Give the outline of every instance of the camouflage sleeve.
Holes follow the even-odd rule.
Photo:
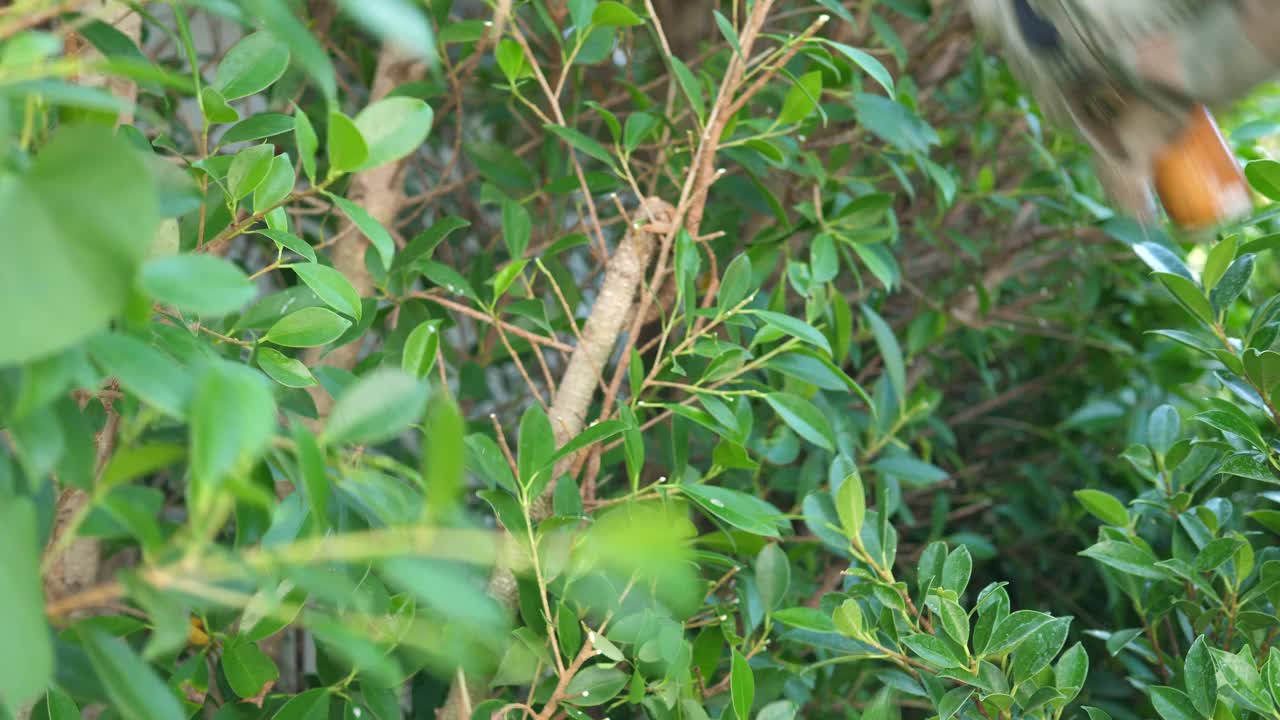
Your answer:
[[[1178,55],[1175,66],[1181,69],[1186,95],[1206,104],[1228,103],[1241,98],[1253,91],[1259,85],[1274,79],[1280,69],[1280,5],[1273,0],[1239,0],[1235,2],[1220,3],[1219,11],[1208,16],[1203,24],[1182,29],[1177,41]]]
[[[1196,105],[1216,106],[1238,100],[1280,73],[1280,0],[967,0],[976,23],[984,33],[998,41],[1011,69],[1032,92],[1049,122],[1076,130],[1094,150],[1099,177],[1112,201],[1136,217],[1150,217],[1148,186],[1156,159],[1184,132]]]
[[[1037,81],[1033,85],[1054,84],[1065,93],[1092,84],[1109,84],[1158,104],[1188,106],[1198,103],[1213,105],[1237,100],[1280,73],[1280,2],[1267,0],[971,0],[983,28],[1000,38],[1012,63]]]

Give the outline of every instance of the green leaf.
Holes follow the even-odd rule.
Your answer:
[[[1198,572],[1209,572],[1216,569],[1229,560],[1236,551],[1243,545],[1245,541],[1232,537],[1214,539],[1204,546],[1196,556],[1192,566]]]
[[[233,691],[242,698],[252,698],[258,695],[268,683],[273,682],[279,678],[279,671],[270,657],[260,649],[256,643],[242,640],[234,643],[224,649],[221,664],[225,676]]]
[[[1178,276],[1194,284],[1195,278],[1190,269],[1186,266],[1185,262],[1172,251],[1164,246],[1153,242],[1141,242],[1133,246],[1135,253],[1157,274],[1170,274]]]
[[[603,0],[596,7],[592,14],[591,21],[593,25],[605,27],[629,27],[643,24],[644,20],[624,4],[611,0]]]
[[[370,156],[368,144],[353,120],[338,111],[330,111],[327,140],[327,152],[330,164],[330,175],[335,176],[355,170],[364,165]]]
[[[1256,256],[1252,254],[1245,254],[1236,259],[1226,271],[1210,294],[1210,299],[1215,313],[1222,313],[1243,293],[1252,277]]]
[[[852,542],[856,541],[861,535],[865,519],[866,505],[865,490],[860,475],[855,471],[845,478],[836,493],[836,509],[847,538]]]
[[[839,258],[834,239],[831,234],[823,232],[815,236],[810,247],[810,265],[813,281],[823,283],[828,282],[836,277],[839,271]]]
[[[1089,662],[1089,656],[1081,643],[1077,642],[1063,654],[1054,670],[1055,684],[1058,689],[1068,696],[1068,703],[1083,687],[1088,676]]]
[[[317,178],[316,161],[316,156],[319,146],[318,137],[310,120],[301,107],[296,107],[293,119],[293,127],[296,145],[303,168],[308,178],[315,184]]]
[[[420,99],[401,96],[383,98],[365,108],[355,117],[354,124],[367,146],[367,157],[357,169],[365,170],[396,161],[417,150],[425,141],[431,129],[434,117],[432,108]]]
[[[940,468],[905,454],[895,454],[883,457],[877,460],[872,466],[875,470],[884,475],[891,476],[912,487],[924,487],[938,483],[948,478],[948,473]]]
[[[834,433],[828,420],[817,407],[804,398],[788,393],[774,392],[766,395],[765,400],[789,427],[804,439],[828,451],[834,451],[835,445]]]
[[[863,390],[830,360],[804,350],[798,350],[776,355],[768,360],[765,367],[815,386],[821,389],[842,392],[852,391],[862,396]]]
[[[957,189],[957,181],[955,175],[946,168],[920,155],[918,161],[926,171],[942,195],[943,206],[950,207],[954,200]],[[868,246],[870,247],[883,248],[883,246]],[[855,248],[864,247],[863,245],[856,245]],[[892,284],[886,283],[888,287],[892,288]]]
[[[478,20],[465,20],[451,23],[441,27],[437,40],[442,45],[476,42],[482,38],[486,32],[485,21]]]
[[[1249,162],[1245,168],[1245,174],[1251,186],[1260,193],[1273,201],[1280,200],[1280,162],[1268,159],[1262,159]]]
[[[865,623],[861,608],[856,600],[846,599],[833,614],[832,621],[837,631],[848,637],[854,638],[861,637],[866,630]]]
[[[824,351],[829,356],[833,353],[829,342],[823,334],[804,321],[781,313],[761,310],[749,310],[750,314],[757,316],[768,326],[780,332],[812,345]]]
[[[444,392],[437,392],[429,399],[424,420],[422,475],[427,492],[428,507],[435,518],[448,518],[455,508],[465,487],[465,469],[464,446],[465,421],[452,397]]]
[[[799,122],[804,119],[816,109],[823,90],[822,75],[821,71],[814,71],[801,76],[789,90],[785,98],[778,116],[778,123],[785,125]]]
[[[877,137],[906,153],[927,153],[931,147],[940,143],[937,132],[915,112],[903,104],[884,96],[860,93],[854,96],[855,113],[860,125]]]
[[[797,713],[797,708],[795,703],[790,700],[783,699],[777,700],[766,705],[757,713],[755,720],[794,720]],[[684,716],[690,718],[689,713]]]
[[[1213,247],[1208,254],[1202,273],[1202,286],[1208,290],[1212,290],[1217,284],[1236,256],[1237,248],[1237,236],[1229,235]]]
[[[905,366],[900,346],[890,327],[876,312],[866,305],[862,307],[864,316],[872,332],[880,351],[886,372],[888,376],[896,397],[901,401],[905,396],[906,387],[905,372]]]
[[[1215,317],[1213,308],[1200,289],[1194,282],[1179,275],[1158,272],[1153,274],[1176,299],[1183,308],[1195,318],[1208,325],[1213,325]]]
[[[1227,687],[1240,697],[1251,710],[1263,714],[1272,714],[1274,706],[1255,663],[1251,649],[1246,644],[1237,655],[1215,648],[1211,648],[1217,669]]]
[[[706,512],[730,525],[756,535],[779,538],[778,524],[781,519],[781,511],[764,501],[736,490],[722,487],[706,485],[679,485],[679,489]]]
[[[970,633],[970,626],[968,614],[956,601],[944,598],[939,598],[938,613],[943,629],[949,637],[962,647],[967,647]]]
[[[227,184],[232,199],[238,201],[250,195],[266,178],[272,167],[274,154],[273,146],[264,144],[243,149],[233,157],[227,176]]]
[[[983,656],[999,656],[1015,648],[1034,632],[1051,621],[1053,617],[1041,612],[1021,610],[1011,613],[999,622],[993,630],[985,648],[979,650]]]
[[[742,56],[742,50],[738,34],[732,23],[718,10],[713,10],[713,14],[715,22],[721,34],[733,49],[735,54]]]
[[[470,225],[469,221],[455,216],[447,216],[433,223],[431,227],[414,237],[401,252],[397,253],[393,259],[390,271],[395,272],[407,267],[421,258],[429,258],[436,247],[451,234]]]
[[[1083,556],[1089,557],[1126,574],[1148,579],[1161,580],[1168,578],[1167,571],[1157,566],[1155,557],[1150,551],[1127,542],[1115,541],[1102,541],[1079,553]]]
[[[190,408],[191,458],[191,472],[199,481],[212,484],[219,483],[231,472],[257,460],[270,448],[276,424],[275,402],[262,375],[243,365],[220,361],[209,364],[196,380]]]
[[[183,445],[161,443],[118,449],[102,472],[101,489],[110,488],[154,472],[170,465],[186,457],[186,449]]]
[[[623,141],[624,147],[628,153],[634,151],[652,132],[658,125],[658,120],[653,115],[642,112],[633,112],[626,118],[623,134]]]
[[[328,305],[339,312],[359,320],[361,311],[361,300],[356,290],[347,278],[339,271],[331,267],[314,263],[293,264],[291,267],[304,283],[309,287]]]
[[[1147,424],[1147,441],[1154,451],[1161,456],[1165,455],[1177,441],[1180,435],[1180,418],[1176,409],[1166,403],[1158,407],[1152,412]]]
[[[510,38],[504,37],[499,42],[495,49],[495,57],[499,66],[509,83],[513,84],[529,73],[525,56],[521,47],[516,41]]]
[[[1020,683],[1030,679],[1049,666],[1052,660],[1061,650],[1065,643],[1071,619],[1065,617],[1054,619],[1040,626],[1019,643],[1013,653],[1011,667],[1011,676],[1015,683]]]
[[[327,523],[330,486],[326,471],[324,455],[313,433],[302,422],[294,422],[291,434],[296,449],[298,468],[302,481],[301,486],[309,507],[311,520],[323,528]]]
[[[25,174],[0,172],[0,213],[6,228],[21,228],[22,242],[12,238],[0,243],[0,306],[12,309],[0,316],[0,365],[18,363],[62,350],[102,329],[123,310],[130,297],[137,269],[146,255],[158,223],[156,189],[146,165],[133,147],[106,128],[65,126],[55,131]]]
[[[540,406],[532,405],[525,412],[520,421],[516,455],[519,483],[527,489],[535,486],[539,489],[546,486],[549,480],[550,470],[549,466],[555,454],[555,434],[550,421]],[[536,498],[540,493],[529,491],[530,499]],[[540,473],[544,477],[537,477]]]
[[[438,352],[441,321],[435,320],[422,322],[410,332],[405,341],[402,352],[401,367],[404,371],[421,380],[426,378],[433,368]]]
[[[524,256],[530,240],[532,225],[531,217],[527,209],[518,202],[504,198],[502,204],[502,225],[503,235],[511,258],[518,259]]]
[[[860,260],[887,289],[892,290],[900,284],[901,272],[889,251],[882,245],[869,245],[861,243],[855,243],[851,247]]]
[[[0,527],[4,528],[5,538],[4,551],[0,554],[0,634],[5,638],[6,650],[0,653],[0,709],[6,705],[15,709],[37,698],[47,688],[52,677],[54,666],[52,635],[45,617],[40,568],[42,550],[35,507],[29,499],[22,497],[6,497],[0,503]]]
[[[321,437],[325,444],[351,443],[356,444],[377,444],[395,437],[406,430],[420,418],[425,408],[427,391],[426,386],[410,375],[397,369],[379,368],[356,381],[338,397]]]
[[[578,672],[570,681],[566,689],[566,702],[582,707],[592,707],[604,704],[614,698],[628,683],[628,675],[615,667],[604,667],[600,665],[591,665]]]
[[[432,261],[422,261],[418,266],[425,278],[450,292],[463,295],[478,303],[482,302],[468,281],[458,271],[447,265]]]
[[[1253,479],[1271,483],[1278,483],[1277,479],[1265,457],[1261,454],[1245,451],[1228,456],[1214,471],[1218,473]]]
[[[963,594],[968,585],[972,571],[972,558],[967,546],[961,545],[950,552],[944,562],[941,582],[942,586],[959,596]]]
[[[294,119],[286,114],[268,112],[254,115],[238,123],[226,131],[219,139],[220,145],[226,145],[262,139],[284,133],[294,129]]]
[[[1266,443],[1256,425],[1250,418],[1237,408],[1228,409],[1222,405],[1219,409],[1209,410],[1196,415],[1193,419],[1215,428],[1223,432],[1236,435],[1253,445],[1258,451],[1267,452],[1268,448]]]
[[[494,290],[494,297],[495,301],[505,295],[517,278],[520,277],[528,263],[528,259],[521,259],[508,264],[498,271],[491,280]]]
[[[1269,530],[1273,533],[1280,535],[1280,511],[1276,510],[1259,510],[1246,513],[1245,516],[1253,520]]]
[[[613,163],[613,156],[598,142],[574,128],[548,124],[543,127],[559,137],[573,148],[612,167]]]
[[[940,669],[963,666],[964,662],[962,658],[956,657],[950,645],[944,641],[931,635],[921,634],[914,634],[903,638],[902,643],[908,647],[915,655],[926,663]]]
[[[327,308],[309,307],[287,315],[275,323],[263,337],[264,341],[288,347],[314,347],[326,345],[341,336],[351,325],[350,321],[341,317]]]
[[[1220,348],[1215,347],[1205,340],[1191,333],[1177,330],[1165,330],[1148,331],[1149,334],[1156,335],[1167,338],[1187,347],[1198,351],[1210,357],[1214,357],[1214,353]]]
[[[1280,650],[1273,646],[1269,650],[1269,656],[1264,668],[1267,683],[1273,698],[1280,704]]]
[[[85,652],[115,711],[128,720],[184,720],[187,716],[174,693],[165,684],[151,667],[140,659],[123,640],[109,636],[101,631],[87,628],[79,632]]]
[[[1176,688],[1161,686],[1152,686],[1150,690],[1151,700],[1154,708],[1164,720],[1198,720],[1201,716],[1186,694]]]
[[[938,714],[938,720],[950,720],[968,701],[974,692],[974,688],[961,686],[953,689],[947,692],[937,704]]]
[[[591,423],[587,428],[566,443],[554,453],[549,462],[554,463],[582,449],[612,438],[628,429],[628,424],[619,418]]]
[[[271,378],[283,386],[293,388],[302,388],[311,386],[316,384],[316,380],[305,364],[294,358],[290,358],[274,348],[259,347],[255,356],[259,367]]]
[[[254,190],[253,205],[256,212],[261,212],[279,205],[285,201],[293,190],[296,183],[296,178],[291,159],[287,153],[278,155],[272,158],[266,177]]]
[[[136,395],[143,401],[178,419],[184,418],[191,395],[191,380],[186,371],[172,358],[151,346],[133,337],[117,333],[102,333],[92,338],[88,345],[90,354],[103,372],[117,379],[121,386]]]
[[[1086,489],[1077,491],[1073,494],[1089,512],[1105,523],[1119,527],[1128,527],[1130,520],[1128,512],[1122,503],[1110,494],[1095,490]]]
[[[733,710],[738,720],[750,720],[750,711],[754,702],[755,688],[753,673],[747,661],[735,648],[732,653],[730,676],[730,691]]]
[[[755,560],[756,583],[763,601],[766,612],[770,612],[779,607],[784,599],[790,584],[791,569],[788,558],[776,543],[768,543],[761,550]]]
[[[836,629],[832,618],[820,610],[808,607],[801,606],[778,610],[772,613],[773,620],[785,625],[815,632],[825,633],[834,632]]]
[[[395,252],[395,242],[385,227],[362,207],[340,196],[329,194],[327,195],[359,229],[369,240],[379,255],[384,269],[389,269]]]
[[[701,86],[696,78],[686,65],[673,56],[668,58],[674,73],[683,93],[689,101],[694,112],[701,122],[706,120],[706,103]]]
[[[1084,706],[1082,709],[1086,712],[1089,720],[1112,720],[1111,715],[1100,709],[1088,706]]]
[[[142,269],[140,283],[143,289],[156,300],[174,306],[182,311],[204,316],[221,316],[238,310],[254,299],[258,291],[242,270],[223,258],[205,254],[182,254],[157,258],[146,263]]]
[[[842,43],[824,40],[828,44],[835,48],[869,75],[884,89],[889,97],[895,97],[896,93],[892,76],[880,61],[872,55],[860,49],[854,48]]]
[[[272,720],[326,720],[330,714],[330,688],[323,687],[304,691],[288,699],[273,716]]]
[[[318,261],[314,248],[304,240],[288,232],[267,228],[263,228],[253,231],[271,240],[279,247],[293,252],[312,264]]]
[[[226,100],[233,100],[261,92],[279,79],[287,68],[290,58],[289,49],[268,33],[259,32],[245,36],[225,53],[216,70],[212,85]]]
[[[582,636],[582,628],[580,619],[575,611],[566,603],[562,602],[557,611],[557,633],[561,651],[565,657],[574,658],[581,648]]]
[[[1184,682],[1190,702],[1201,716],[1208,718],[1212,715],[1217,696],[1217,688],[1216,669],[1212,655],[1203,635],[1200,635],[1192,644],[1187,654],[1184,666]]]
[[[200,95],[200,104],[206,119],[212,124],[236,122],[239,118],[239,114],[214,87],[204,87]]]
[[[80,709],[69,695],[57,687],[51,687],[46,693],[42,705],[38,703],[30,716],[39,720],[81,720],[82,716]]]

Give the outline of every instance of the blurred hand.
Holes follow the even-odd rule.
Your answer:
[[[1270,0],[968,0],[978,27],[998,40],[1014,73],[1027,85],[1050,121],[1075,130],[1094,150],[1098,176],[1115,207],[1146,221],[1155,216],[1150,189],[1156,160],[1184,133],[1195,107],[1235,102],[1280,72],[1280,6]]]

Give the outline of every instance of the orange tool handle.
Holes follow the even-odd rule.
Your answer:
[[[1167,213],[1174,222],[1185,229],[1198,230],[1213,227],[1246,214],[1253,210],[1249,188],[1235,156],[1223,137],[1212,115],[1205,106],[1196,106],[1189,124],[1180,138],[1157,158],[1155,165],[1155,189]]]

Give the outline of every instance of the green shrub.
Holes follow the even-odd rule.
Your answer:
[[[1280,279],[1273,265],[1280,166],[1269,157],[1278,96],[1264,90],[1224,119],[1259,197],[1260,213],[1209,241],[1137,226],[1106,211],[1080,146],[1041,125],[1002,64],[975,45],[960,8],[918,0],[696,3],[578,0],[293,3],[277,0],[72,3],[32,0],[0,8],[0,528],[0,717],[220,718],[677,718],[1280,718],[1279,396]]]

